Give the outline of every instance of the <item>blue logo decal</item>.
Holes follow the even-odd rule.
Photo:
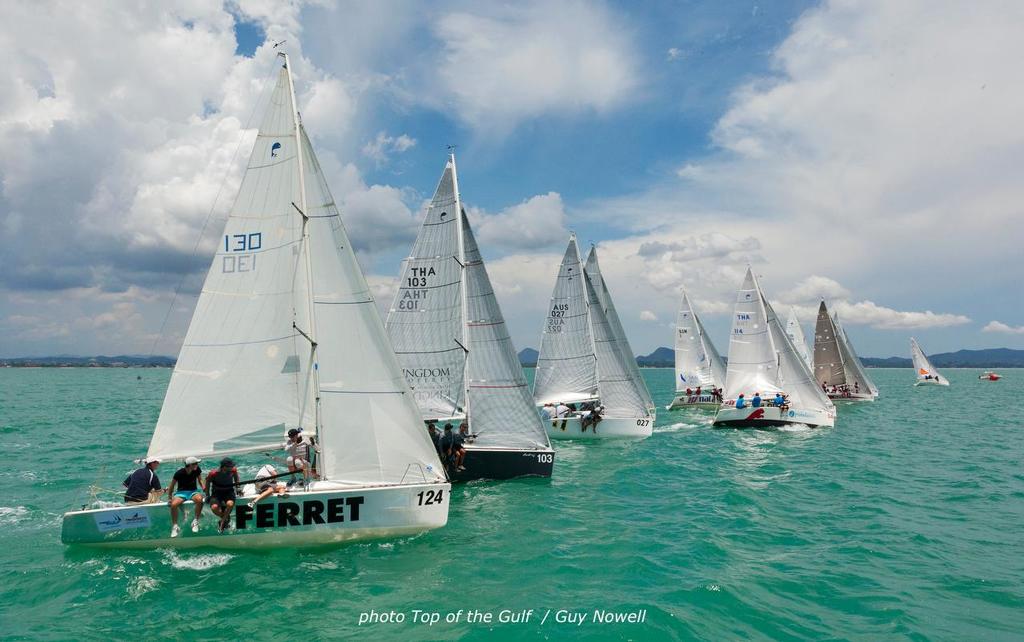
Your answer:
[[[276,142],[272,145],[271,150],[271,157],[277,157],[277,150],[281,149],[281,144],[278,142]]]
[[[791,410],[790,410],[788,414],[789,414],[789,417],[794,417],[795,415],[795,411]]]

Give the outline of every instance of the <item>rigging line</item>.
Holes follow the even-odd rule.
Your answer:
[[[239,150],[247,136],[241,135],[237,144],[214,199],[189,258],[196,256],[224,188],[230,175],[231,170],[235,164]],[[189,274],[185,273],[181,278],[176,288],[171,302],[168,307],[158,332],[155,336],[148,355],[151,359],[155,352],[156,345],[163,337],[166,326],[180,292]],[[245,130],[250,130],[258,107],[263,104],[267,92],[271,85],[268,79],[264,84],[259,100],[255,102],[246,122]],[[216,151],[211,151],[211,157]]]

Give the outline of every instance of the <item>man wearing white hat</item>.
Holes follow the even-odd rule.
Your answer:
[[[180,528],[178,524],[178,517],[179,507],[188,500],[195,503],[195,514],[191,524],[192,533],[199,533],[199,521],[205,497],[199,487],[199,481],[201,477],[201,471],[199,467],[200,459],[190,456],[185,459],[185,466],[177,471],[175,473],[168,489],[172,525],[171,538],[178,537],[180,533]]]
[[[124,500],[128,504],[149,502],[150,492],[162,490],[158,477],[154,474],[160,464],[160,459],[150,457],[144,460],[144,467],[133,472],[122,482],[126,489]]]

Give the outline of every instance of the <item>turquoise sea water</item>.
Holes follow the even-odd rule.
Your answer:
[[[743,431],[711,429],[710,416],[660,410],[654,436],[636,443],[558,443],[554,479],[464,484],[452,493],[449,527],[417,537],[322,550],[251,553],[144,551],[123,552],[65,548],[59,541],[61,512],[81,505],[89,483],[115,487],[148,442],[169,376],[169,370],[5,369],[0,378],[0,639],[190,638],[327,639],[362,636],[372,639],[556,639],[594,637],[606,639],[854,639],[1021,640],[1024,636],[1024,428],[1019,403],[1024,393],[1024,370],[1004,370],[1000,383],[979,382],[976,370],[945,370],[953,387],[913,389],[911,370],[872,370],[883,396],[877,403],[841,406],[834,430]],[[648,611],[643,624],[593,624],[593,609]],[[643,371],[659,408],[671,401],[671,370]],[[493,612],[493,624],[444,623],[443,616],[462,608]],[[404,623],[358,625],[359,614],[369,610],[404,613]],[[440,612],[443,621],[433,626],[412,622],[413,609]],[[554,622],[557,610],[588,613],[583,626]],[[526,623],[497,623],[501,611],[534,610]]]

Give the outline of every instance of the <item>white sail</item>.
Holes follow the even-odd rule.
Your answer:
[[[725,365],[710,339],[684,291],[681,299],[676,322],[675,346],[676,392],[683,392],[688,388],[702,387],[710,392],[714,388],[723,386],[725,379]]]
[[[398,290],[388,315],[386,325],[392,344],[424,418],[434,419],[464,415],[466,346],[463,334],[462,271],[459,243],[460,227],[453,164],[450,160],[445,168],[409,257],[404,260]]]
[[[848,355],[846,358],[847,365],[854,370],[857,378],[862,384],[867,386],[867,390],[873,397],[879,397],[879,390],[869,376],[860,358],[856,353],[848,336],[838,317],[838,313],[833,313],[832,319],[836,330],[837,337],[841,343],[844,354]]]
[[[830,411],[835,407],[816,384],[807,364],[798,354],[771,306],[763,295],[752,271],[748,268],[744,281],[738,293],[734,314],[724,395],[726,399],[733,400],[743,393],[748,399],[757,391],[764,397],[781,391],[788,395],[791,408]]]
[[[615,307],[606,283],[600,270],[596,247],[591,247],[584,270],[587,276],[589,276],[616,346],[621,366],[628,375],[635,396],[639,397],[648,414],[653,414],[654,404],[640,371]],[[607,407],[611,406],[604,392],[604,387],[599,381],[603,404]],[[598,365],[599,379],[604,369],[600,361],[600,352]]]
[[[243,180],[183,345],[150,446],[149,455],[167,458],[249,451],[280,445],[288,427],[299,426],[317,434],[320,449],[318,468],[323,479],[354,484],[397,484],[413,471],[417,479],[441,480],[439,460],[420,420],[419,413],[392,352],[375,305],[342,226],[341,220],[309,142],[299,125],[287,66],[281,71]]]
[[[466,334],[468,353],[467,382],[472,431],[476,434],[475,445],[481,447],[528,448],[546,448],[550,445],[546,430],[535,405],[469,223],[463,212],[461,216],[463,230],[465,265],[465,283],[467,303]]]
[[[813,368],[813,363],[811,355],[808,349],[807,342],[801,326],[799,320],[796,315],[795,309],[791,307],[788,319],[786,325],[786,332],[793,343],[799,355],[804,359],[807,364]]]
[[[628,418],[644,416],[650,414],[650,408],[640,389],[636,384],[622,357],[622,349],[603,310],[597,290],[589,274],[584,272],[584,280],[587,290],[597,361],[598,385],[601,404],[605,407],[604,416],[609,418],[618,417]]]
[[[583,278],[583,269],[574,235],[572,235],[566,248],[550,301],[535,372],[534,397],[537,404],[580,401],[594,399],[598,394],[595,348],[591,332],[586,287]]]
[[[912,358],[916,379],[920,382],[935,382],[941,384],[948,385],[948,380],[939,374],[929,361],[915,339],[910,337]]]

